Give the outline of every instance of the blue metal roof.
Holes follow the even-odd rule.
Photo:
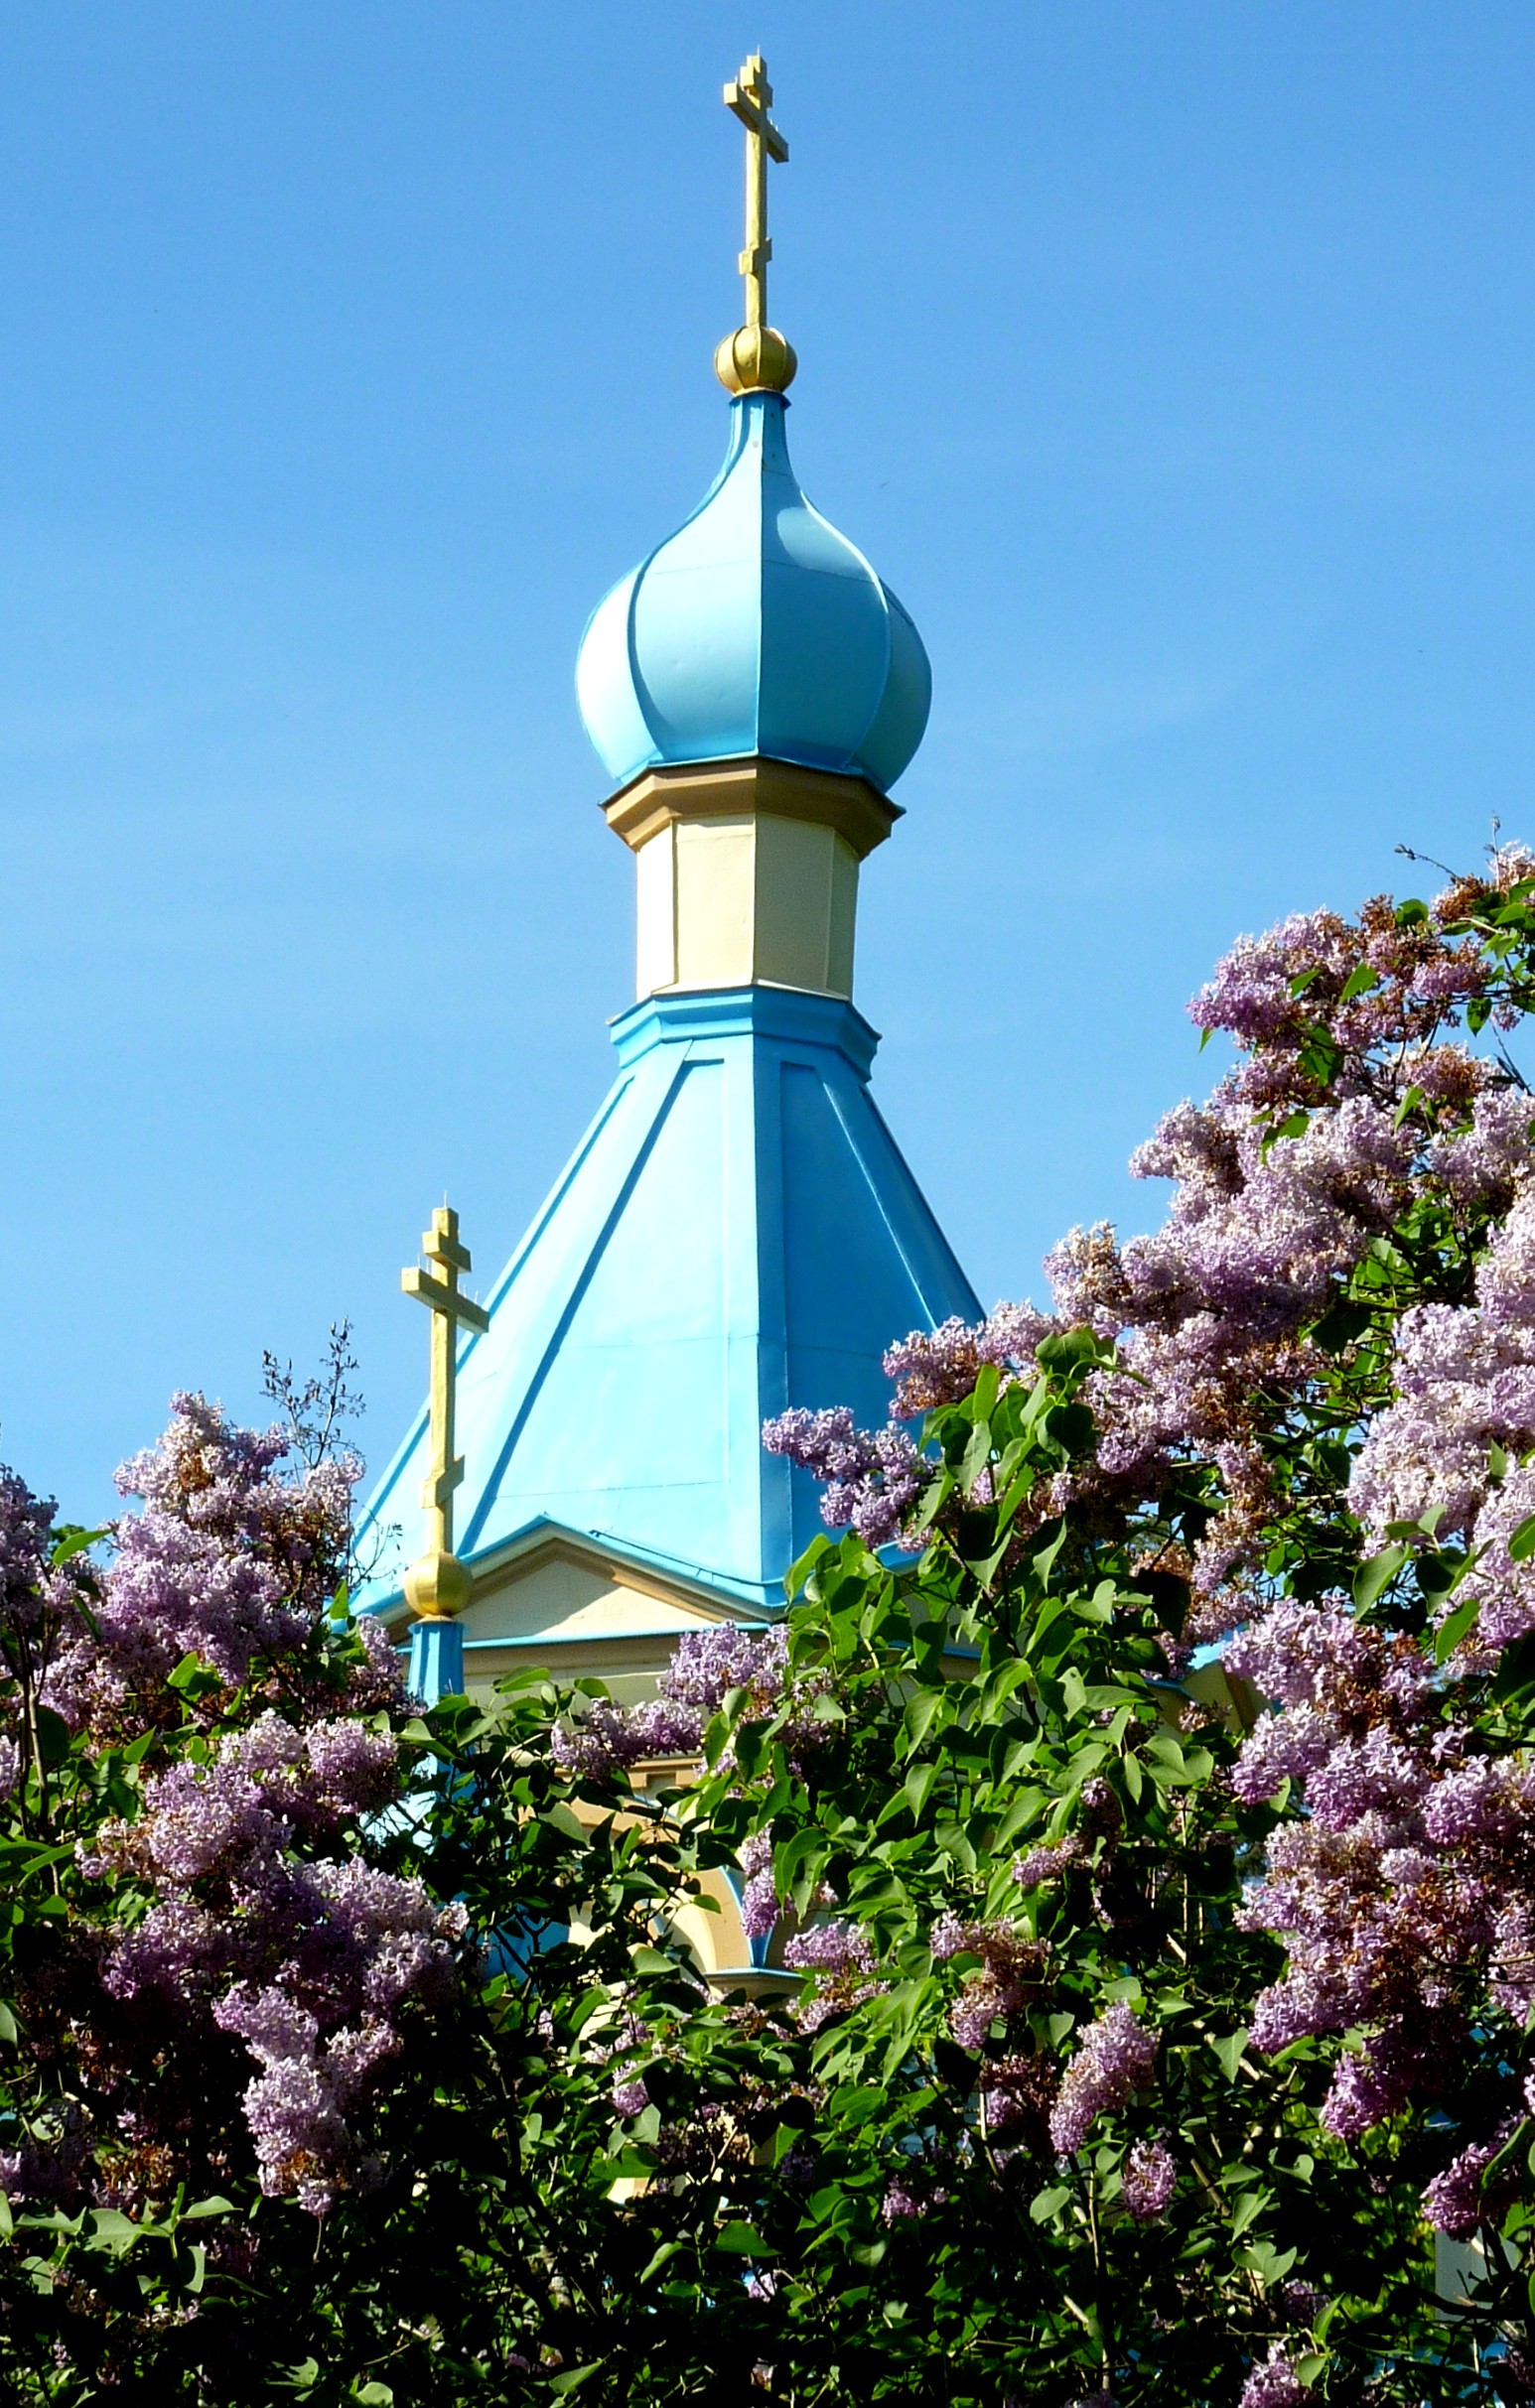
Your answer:
[[[932,689],[927,658],[914,624],[861,553],[808,502],[792,474],[785,438],[783,395],[754,390],[734,401],[731,441],[721,473],[693,515],[609,594],[588,622],[577,666],[578,701],[589,735],[615,782],[622,785],[647,767],[763,754],[816,768],[861,774],[886,792],[909,762],[924,732]]]
[[[879,1361],[892,1339],[954,1314],[977,1318],[980,1306],[868,1093],[876,1034],[850,1003],[796,992],[762,987],[646,998],[613,1023],[621,1070],[610,1095],[488,1299],[490,1327],[460,1354],[458,1441],[468,1469],[457,1500],[458,1553],[474,1564],[541,1524],[559,1525],[759,1609],[782,1603],[782,1572],[820,1525],[813,1483],[760,1446],[763,1419],[791,1405],[849,1405],[864,1422],[883,1420],[890,1391]],[[359,1603],[377,1609],[396,1595],[400,1571],[422,1548],[426,1419],[424,1410],[366,1508],[361,1535],[401,1530]]]

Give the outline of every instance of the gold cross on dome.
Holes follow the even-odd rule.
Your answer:
[[[453,1554],[453,1497],[465,1474],[464,1459],[454,1454],[458,1332],[461,1326],[482,1333],[489,1327],[487,1310],[459,1291],[459,1277],[473,1268],[469,1250],[459,1241],[459,1214],[446,1204],[434,1211],[431,1229],[423,1235],[422,1250],[442,1275],[413,1267],[401,1272],[403,1292],[418,1297],[432,1312],[430,1399],[430,1466],[421,1499],[429,1519],[429,1548],[444,1557]]]
[[[788,160],[788,145],[768,114],[773,96],[762,55],[754,53],[744,62],[736,80],[724,86],[724,102],[746,127],[746,242],[738,261],[745,284],[745,315],[748,328],[767,328],[767,267],[772,251],[768,232],[768,160],[782,164]]]

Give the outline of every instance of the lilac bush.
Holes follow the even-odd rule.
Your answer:
[[[1510,848],[1433,900],[1303,915],[1234,948],[1192,1009],[1231,1057],[1210,1098],[1170,1112],[1134,1163],[1172,1195],[1155,1235],[1074,1230],[1049,1257],[1050,1298],[894,1344],[890,1421],[868,1432],[836,1405],[780,1416],[767,1442],[822,1481],[829,1527],[783,1624],[690,1635],[647,1703],[562,1697],[529,1672],[494,1706],[459,1699],[415,1721],[389,1649],[330,1613],[347,1568],[349,1458],[238,1429],[195,1397],[122,1479],[133,1505],[98,1548],[0,1478],[0,1763],[22,1913],[8,1941],[6,2002],[18,2037],[0,2158],[20,2239],[0,2271],[12,2327],[66,2347],[52,2401],[110,2391],[132,2346],[182,2351],[176,2397],[625,2400],[845,2397],[938,2403],[1291,2408],[1308,2398],[1457,2408],[1535,2396],[1531,2161],[1535,2117],[1535,1115],[1516,1041],[1535,997],[1535,860]],[[782,1962],[711,1998],[680,1940],[679,1904],[722,1868],[736,1872],[747,1931]],[[229,2351],[210,2385],[189,2337],[244,2284],[265,2303],[248,2383]],[[179,2286],[137,2293],[133,2252],[149,2230],[171,2235]],[[50,2252],[51,2329],[26,2294],[23,2250]],[[1461,2290],[1435,2297],[1434,2236],[1465,2245]],[[284,2361],[265,2339],[289,2295],[310,2321]]]
[[[117,1485],[137,1506],[111,1528],[105,1560],[53,1526],[53,1510],[10,1473],[0,1476],[0,1701],[10,1809],[35,1850],[39,1911],[12,1936],[9,1998],[40,2074],[37,2095],[15,2109],[16,2144],[0,2154],[11,2204],[144,2213],[177,2191],[209,2192],[249,2154],[264,2189],[323,2216],[343,2190],[377,2178],[368,2153],[368,2104],[378,2071],[460,1983],[465,1918],[414,1878],[385,1868],[371,1834],[403,1797],[400,1733],[408,1712],[397,1662],[381,1633],[335,1622],[332,1599],[347,1567],[354,1458],[293,1462],[288,1432],[239,1430],[202,1397],[178,1396],[162,1442],[122,1467]]]
[[[858,1622],[842,1658],[867,1670],[838,1692],[851,1726],[833,1803],[830,1759],[803,1768],[822,1844],[776,1809],[774,1860],[794,1867],[793,1905],[829,1874],[842,1933],[887,1932],[862,1971],[893,1986],[912,1955],[892,1898],[919,1861],[891,1797],[850,1836],[889,1714],[890,1773],[958,1884],[924,1920],[948,2040],[977,2061],[978,2132],[997,2183],[1014,2179],[1009,2136],[1039,2133],[1072,2166],[1100,2151],[1106,2191],[1135,2225],[1197,2212],[1186,2183],[1231,2181],[1164,2104],[1192,2062],[1159,1998],[1192,1982],[1187,1920],[1156,1971],[1141,1950],[1198,1823],[1168,1826],[1138,1893],[1130,1871],[1157,1747],[1129,1763],[1137,1674],[1126,1658],[1056,1694],[1034,1673],[1016,1691],[1020,1721],[1061,1710],[1073,1733],[1051,1812],[1041,1739],[1014,1746],[1017,1844],[995,1861],[957,1803],[1010,1794],[927,1754],[951,1714],[873,1643],[909,1611],[913,1651],[947,1595],[950,1626],[980,1652],[1030,1649],[1018,1597],[1049,1628],[1079,1583],[1077,1663],[1104,1616],[1131,1631],[1132,1587],[1152,1619],[1164,1699],[1216,1653],[1227,1721],[1188,1793],[1228,1816],[1222,1926],[1248,1988],[1220,2048],[1274,2153],[1291,2115],[1353,2217],[1393,2221],[1429,2280],[1426,2229],[1479,2244],[1481,2274],[1435,2312],[1451,2353],[1380,2331],[1370,2395],[1386,2395],[1403,2348],[1402,2397],[1525,2397],[1535,2339],[1527,2296],[1535,2017],[1535,1104],[1511,1045],[1535,1002],[1535,856],[1506,846],[1432,899],[1302,914],[1235,946],[1190,1007],[1198,1028],[1229,1043],[1231,1064],[1205,1102],[1177,1105],[1132,1160],[1136,1175],[1172,1184],[1164,1226],[1123,1243],[1106,1223],[1072,1231],[1048,1257],[1049,1308],[1002,1306],[981,1325],[913,1333],[890,1349],[891,1421],[870,1431],[833,1406],[779,1416],[764,1440],[821,1481],[826,1526],[852,1535],[811,1579],[821,1615]],[[1252,2258],[1275,2314],[1293,2294],[1312,2339],[1253,2329],[1242,2408],[1310,2397],[1345,2331],[1379,2315],[1285,2267],[1305,2240],[1294,2221]],[[1060,1992],[1067,1931],[1104,1983],[1090,2014]],[[1094,2213],[1063,2180],[1035,2199],[1040,2218]],[[790,1651],[791,1678],[825,1660],[807,1606]],[[888,2012],[876,1998],[846,2007],[842,2057]],[[950,1666],[945,1698],[969,1694]]]

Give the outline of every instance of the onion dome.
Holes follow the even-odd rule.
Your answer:
[[[583,636],[577,670],[578,701],[587,732],[617,786],[655,766],[763,755],[822,770],[861,775],[882,792],[893,786],[915,752],[927,722],[931,683],[926,652],[910,618],[859,550],[814,509],[797,484],[787,453],[782,392],[752,388],[734,399],[731,439],[723,468],[697,510],[600,602]]]

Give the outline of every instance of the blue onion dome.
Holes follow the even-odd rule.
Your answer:
[[[688,520],[607,596],[588,622],[577,663],[578,700],[587,732],[616,784],[623,785],[648,767],[759,755],[864,777],[883,793],[895,783],[915,752],[927,721],[932,681],[924,647],[910,618],[860,552],[808,503],[794,476],[786,448],[783,394],[755,388],[734,399],[731,440],[724,465],[710,491]]]

